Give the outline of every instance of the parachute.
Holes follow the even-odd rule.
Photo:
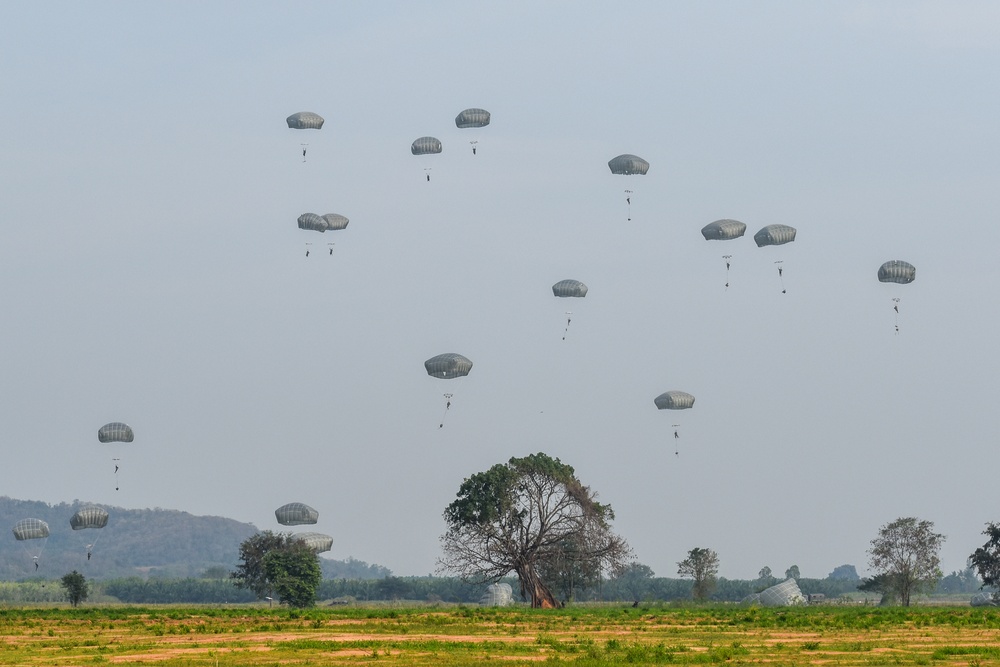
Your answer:
[[[117,422],[112,422],[101,427],[98,432],[98,438],[99,442],[104,443],[120,442],[131,443],[134,439],[134,432],[128,424]]]
[[[424,362],[425,368],[428,374],[433,377],[444,379],[452,379],[460,377],[467,376],[471,370],[473,363],[467,358],[462,355],[455,353],[444,353],[431,358]]]
[[[304,503],[294,502],[282,506],[275,510],[276,519],[279,524],[289,526],[309,524],[317,524],[319,512]]]
[[[26,518],[16,522],[12,530],[14,536],[18,541],[23,542],[34,540],[40,540],[31,548],[25,545],[26,552],[31,556],[35,566],[36,572],[39,568],[39,559],[44,548],[45,542],[49,536],[49,526],[45,521],[35,518]]]
[[[416,156],[423,155],[430,155],[442,153],[442,145],[441,141],[434,137],[426,136],[415,139],[411,145],[411,153]],[[426,175],[426,179],[429,183],[430,179],[429,168],[425,168]]]
[[[86,529],[98,529],[103,528],[107,525],[109,518],[109,513],[101,507],[95,506],[85,506],[76,512],[70,519],[70,526],[74,531]]]
[[[109,517],[109,513],[101,507],[91,505],[83,507],[76,512],[70,519],[70,526],[75,531],[87,529],[102,529],[107,525]],[[87,553],[87,560],[89,561],[92,555],[93,548],[97,541],[96,537],[93,542],[86,545]]]
[[[588,289],[586,285],[578,280],[567,279],[558,282],[552,286],[554,296],[562,298],[573,297],[578,298],[582,298],[586,296]],[[571,321],[572,311],[566,311],[567,319],[562,339],[565,340]]]
[[[611,159],[607,164],[613,174],[622,175],[645,175],[649,168],[649,163],[645,160],[637,156],[630,154],[623,154]]]
[[[325,121],[324,118],[312,112],[300,112],[290,115],[286,120],[289,129],[321,129]]]
[[[129,425],[121,422],[112,422],[101,427],[98,432],[98,439],[100,443],[130,443],[134,441],[134,433]],[[112,461],[115,467],[114,472],[116,485],[115,490],[119,490],[118,475],[120,457],[114,455],[118,452],[112,452]]]
[[[461,112],[455,119],[456,126],[461,129],[476,128],[480,128],[488,126],[490,122],[490,113],[484,109],[476,108],[470,108]],[[470,143],[474,156],[477,152],[478,140],[471,140]]]
[[[886,262],[880,266],[877,275],[879,281],[884,283],[909,284],[915,280],[915,267],[910,263],[900,260],[892,260]],[[895,332],[899,334],[899,306],[900,298],[894,297],[892,300],[894,304],[893,309],[895,313]]]
[[[806,604],[807,600],[799,588],[794,578],[790,578],[782,582],[766,589],[759,594],[759,603],[763,606],[767,607],[784,606],[790,606]]]
[[[979,592],[970,599],[970,606],[976,607],[987,606],[1000,606],[997,599],[996,600],[991,592]]]
[[[473,364],[468,358],[456,353],[444,353],[431,358],[424,362],[426,371],[430,376],[443,379],[452,379],[469,375]],[[445,410],[438,428],[443,428],[445,418],[451,406],[452,393],[447,393],[443,395],[446,400]]]
[[[511,586],[506,583],[495,583],[489,585],[479,601],[480,606],[508,606],[514,604],[513,592]]]
[[[772,224],[764,227],[754,235],[754,240],[757,246],[761,247],[775,245],[782,245],[795,241],[797,229],[781,224]],[[779,278],[783,295],[786,291],[783,280],[783,273],[782,260],[774,262],[777,266]]]
[[[608,163],[609,168],[613,174],[622,175],[646,175],[650,164],[645,160],[637,156],[629,154],[623,154],[611,159]],[[633,190],[625,189],[628,217],[628,221],[631,221],[631,201]]]
[[[688,409],[693,407],[695,401],[695,397],[688,393],[681,391],[674,390],[665,392],[654,399],[654,403],[659,411],[664,409],[675,410]],[[678,429],[681,424],[671,424],[674,430],[675,456],[679,456],[679,448],[678,443],[679,437],[679,433]]]
[[[333,538],[331,536],[315,532],[303,532],[305,533],[293,534],[293,538],[304,543],[306,547],[318,554],[332,549]]]
[[[707,225],[700,230],[706,240],[729,240],[742,237],[746,230],[746,224],[736,220],[728,219],[721,219]]]
[[[754,235],[754,241],[758,247],[786,244],[795,240],[797,230],[793,227],[781,224],[772,224],[764,227]]]
[[[877,275],[879,282],[887,283],[908,284],[915,280],[915,267],[911,264],[907,262],[899,260],[892,260],[886,262],[880,266]]]
[[[297,220],[299,229],[323,232],[330,230],[336,231],[345,229],[349,223],[349,219],[342,215],[330,213],[322,216],[312,213],[303,213]]]
[[[489,125],[491,118],[490,112],[480,108],[470,108],[464,110],[456,117],[455,122],[457,127],[462,129],[471,128],[481,128]]]
[[[654,403],[659,410],[667,409],[676,410],[692,408],[695,401],[695,397],[687,392],[672,390],[674,391],[668,391],[658,396],[654,399]]]

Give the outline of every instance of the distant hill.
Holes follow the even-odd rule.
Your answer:
[[[107,505],[100,505],[111,514],[107,526],[101,529],[71,530],[69,519],[78,509],[90,503],[77,501],[52,505],[43,502],[19,500],[0,495],[0,580],[11,581],[41,576],[47,578],[59,577],[75,568],[90,578],[104,579],[129,576],[182,578],[199,576],[208,571],[232,570],[239,561],[239,544],[258,530],[254,525],[222,517],[196,516],[183,511],[160,509],[128,509]],[[342,561],[320,558],[325,578],[379,578],[392,575],[388,569],[352,559]],[[11,531],[17,520],[31,517],[47,521],[51,535],[45,540],[16,541]],[[86,557],[88,544],[93,544],[91,560]],[[39,556],[40,566],[36,573],[33,558]]]

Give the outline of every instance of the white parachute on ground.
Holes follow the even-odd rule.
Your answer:
[[[879,281],[885,283],[909,284],[915,280],[915,266],[909,263],[901,260],[892,260],[886,262],[880,266],[877,275]]]
[[[332,549],[333,538],[331,536],[316,532],[305,532],[292,535],[293,538],[304,543],[306,547],[318,554]]]
[[[479,602],[480,606],[489,606],[493,607],[502,606],[508,606],[514,604],[513,592],[511,586],[506,583],[495,583],[487,586],[486,590],[480,598]]]
[[[974,607],[985,606],[1000,606],[1000,602],[994,598],[992,593],[983,591],[978,593],[971,598],[970,605]]]
[[[286,119],[287,124],[290,129],[321,129],[325,121],[324,118],[313,112],[297,112]]]
[[[289,526],[311,524],[317,524],[319,514],[317,510],[303,503],[298,502],[294,502],[283,505],[275,510],[276,519],[279,524]]]
[[[109,513],[101,507],[92,505],[81,507],[70,519],[70,525],[73,530],[94,529],[104,528],[107,524],[109,519]]]
[[[784,581],[768,588],[759,593],[759,604],[766,607],[787,606],[791,606],[807,604],[807,598],[803,595],[794,578],[789,578]]]

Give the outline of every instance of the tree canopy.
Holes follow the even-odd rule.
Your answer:
[[[240,543],[240,563],[230,575],[237,587],[252,590],[259,600],[277,593],[281,601],[295,607],[312,606],[315,601],[315,593],[322,576],[318,558],[315,552],[294,535],[263,530]]]
[[[543,453],[510,460],[467,478],[462,484],[455,500],[445,509],[444,516],[448,529],[442,537],[443,556],[439,561],[439,569],[456,573],[464,580],[478,583],[495,582],[512,572],[518,577],[521,596],[531,601],[533,607],[552,607],[557,605],[550,582],[544,581],[544,572],[551,576],[570,562],[577,571],[614,571],[624,565],[631,553],[626,541],[612,531],[610,524],[615,517],[611,507],[596,501],[596,494],[578,480],[572,467]]]
[[[75,570],[61,577],[61,585],[65,591],[67,597],[73,607],[77,607],[81,601],[87,600],[88,594],[88,586],[84,575]]]
[[[1000,525],[989,522],[983,532],[989,539],[983,546],[976,549],[969,559],[970,564],[976,571],[982,582],[982,587],[989,586],[1000,588]],[[994,601],[1000,601],[1000,589],[992,594]]]
[[[868,550],[870,566],[875,575],[865,583],[872,588],[858,587],[862,590],[877,590],[897,598],[905,606],[909,606],[912,594],[932,590],[941,577],[939,551],[945,539],[944,535],[933,532],[933,522],[908,517],[898,519],[882,527]]]
[[[715,587],[719,564],[719,558],[717,553],[710,549],[697,547],[689,551],[686,559],[678,563],[678,574],[683,577],[688,577],[694,579],[694,585],[692,591],[693,598],[697,600],[706,600]]]

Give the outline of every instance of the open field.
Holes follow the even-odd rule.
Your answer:
[[[426,607],[320,608],[304,611],[258,608],[174,607],[0,608],[0,665],[38,665],[61,666],[111,664],[174,666],[368,664],[382,661],[398,665],[445,665],[474,664],[486,661],[562,661],[585,665],[615,664],[766,663],[777,665],[1000,665],[1000,609],[931,607],[904,609],[829,607],[769,609],[731,607],[580,607],[555,610]]]

